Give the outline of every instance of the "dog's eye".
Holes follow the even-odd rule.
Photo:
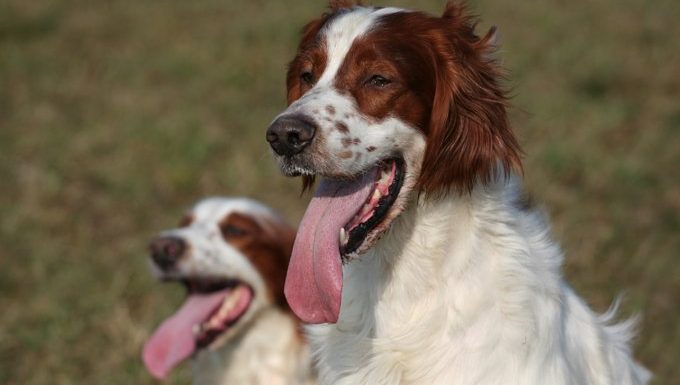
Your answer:
[[[382,88],[390,84],[391,82],[390,80],[381,75],[374,75],[370,77],[366,83],[368,85],[380,88]]]
[[[302,81],[308,84],[312,84],[314,80],[314,76],[313,75],[310,71],[306,71],[302,73],[301,73],[300,77]]]
[[[221,232],[224,238],[234,238],[243,236],[247,234],[247,232],[245,229],[229,224],[225,224],[220,227]]]

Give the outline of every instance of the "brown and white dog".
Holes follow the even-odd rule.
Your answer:
[[[161,280],[179,282],[186,286],[188,294],[183,306],[159,327],[146,344],[143,351],[143,361],[153,377],[164,379],[174,367],[193,355],[194,384],[249,384],[256,385],[312,383],[312,374],[308,348],[299,331],[298,322],[287,305],[283,293],[284,279],[295,234],[295,230],[288,225],[271,209],[253,200],[242,198],[210,198],[201,201],[183,217],[180,228],[164,231],[150,243],[153,274]]]
[[[315,176],[321,181],[301,223],[286,279],[285,294],[297,316],[312,325],[308,329],[322,384],[429,384],[618,385],[645,384],[650,374],[632,359],[629,344],[634,322],[613,324],[614,309],[601,316],[593,312],[561,277],[562,254],[541,214],[522,201],[520,148],[507,120],[505,93],[500,83],[501,71],[493,55],[494,30],[479,38],[474,31],[476,21],[459,5],[448,4],[441,18],[405,9],[363,7],[336,0],[328,13],[307,25],[287,77],[289,107],[273,121],[266,134],[283,174],[304,177],[307,188]]]

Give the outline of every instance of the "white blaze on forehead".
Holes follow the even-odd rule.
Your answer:
[[[381,16],[405,11],[403,9],[395,8],[381,8],[381,9],[357,7],[345,14],[337,17],[330,22],[322,31],[324,41],[327,55],[327,64],[325,69],[315,87],[331,85],[335,77],[354,41],[368,32],[376,23]]]
[[[195,222],[207,222],[218,223],[232,213],[239,213],[247,215],[256,220],[260,218],[270,218],[281,222],[281,220],[278,214],[270,208],[252,199],[236,197],[232,198],[211,197],[203,199],[195,205],[192,211]]]

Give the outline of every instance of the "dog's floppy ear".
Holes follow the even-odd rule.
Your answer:
[[[521,172],[520,147],[509,125],[506,109],[508,100],[500,83],[501,71],[493,58],[495,27],[481,39],[474,34],[475,19],[467,15],[463,7],[449,2],[440,21],[440,31],[432,36],[434,50],[435,92],[431,117],[427,135],[427,144],[419,184],[421,191],[437,194],[453,189],[460,192],[471,191],[476,182],[486,183],[497,177],[499,172],[506,175],[512,171]]]
[[[272,268],[269,272],[269,280],[271,285],[274,285],[273,296],[275,303],[283,308],[289,308],[285,298],[283,289],[287,270],[297,230],[282,221],[271,222],[268,232],[270,237],[271,253],[271,264]]]

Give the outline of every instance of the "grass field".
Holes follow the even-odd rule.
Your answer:
[[[284,72],[302,24],[325,8],[322,1],[103,1],[0,0],[0,385],[153,384],[138,359],[141,345],[154,326],[176,307],[183,294],[179,287],[157,285],[146,271],[146,242],[155,231],[175,225],[185,207],[206,195],[250,195],[273,205],[295,223],[300,217],[309,196],[299,197],[299,182],[280,177],[265,144],[263,130],[284,104]],[[658,375],[655,384],[680,384],[680,47],[680,3],[675,0],[592,0],[587,2],[478,0],[469,3],[483,17],[482,28],[497,24],[504,39],[500,54],[510,75],[514,98],[513,121],[524,148],[527,187],[552,218],[555,236],[565,248],[567,277],[593,307],[603,312],[618,293],[626,293],[622,315],[643,314],[635,355]],[[389,2],[439,13],[444,1]],[[190,372],[184,367],[170,383],[187,383]]]

